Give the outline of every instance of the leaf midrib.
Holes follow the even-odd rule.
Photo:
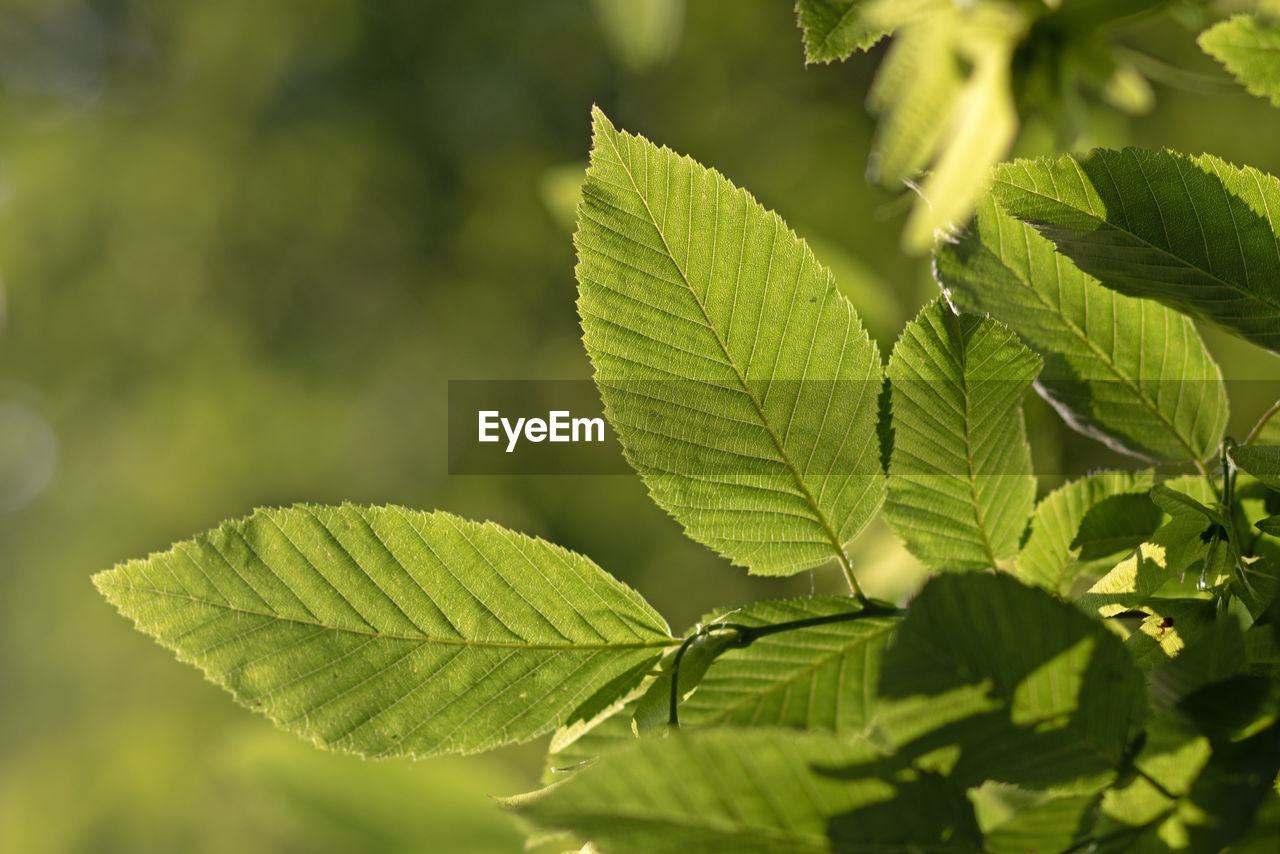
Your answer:
[[[971,405],[970,380],[968,369],[968,341],[963,340],[963,332],[960,351],[962,391],[964,402],[964,432],[965,451],[971,502],[974,510],[976,526],[980,534],[982,546],[992,569],[998,569],[998,562],[991,544],[985,525],[977,487],[975,466],[973,456],[973,439],[970,412]]]
[[[1193,270],[1227,288],[1272,311],[1280,310],[1280,303],[1272,303],[1259,294],[1222,278],[1217,274],[1174,253],[1170,250],[1153,243],[1126,227],[1122,227],[1101,217],[1090,208],[1086,209],[1046,193],[1019,185],[1010,180],[997,178],[995,182],[1086,215],[1108,229],[1114,230],[1131,238],[1165,257],[1176,261],[1178,266]],[[1235,234],[1239,240],[1239,230],[1235,228]]]
[[[805,501],[813,512],[835,554],[851,583],[853,579],[853,570],[843,546],[830,521],[818,506],[802,476],[791,460],[775,430],[765,415],[763,408],[712,321],[706,307],[689,280],[687,275],[671,249],[664,232],[653,213],[645,194],[641,192],[631,168],[624,159],[612,134],[607,131],[604,135],[613,150],[616,160],[627,176],[637,197],[641,202],[652,226],[662,242],[664,252],[670,260],[700,311],[708,329],[719,346],[726,362],[731,368],[788,470],[791,474]]]
[[[857,9],[857,2],[852,2],[845,9],[834,24],[826,32],[816,46],[817,50],[821,50],[825,54],[835,33],[845,25]]]
[[[439,638],[428,635],[406,635],[357,629],[231,605],[213,601],[188,594],[129,584],[104,579],[98,582],[99,588],[107,588],[183,600],[221,610],[349,634],[394,641],[406,641],[425,644],[487,648],[537,650],[623,650],[668,648],[680,645],[681,639],[671,638],[661,640],[618,643],[539,643],[508,641],[493,641],[462,638]]]
[[[1029,276],[1025,278],[1020,275],[1000,257],[1000,264],[1034,296],[1047,311],[1060,319],[1077,338],[1084,343],[1110,372],[1143,403],[1144,407],[1162,423],[1190,458],[1200,459],[1201,457],[1180,434],[1175,423],[1149,398],[1140,386],[1120,371],[1112,356],[1100,348],[1096,342],[1085,333],[1083,329],[1063,311],[1050,303],[1040,291],[1031,284]],[[1101,285],[1100,280],[1086,274],[1089,278]],[[1027,263],[1032,264],[1029,254]],[[1131,297],[1135,299],[1144,299],[1139,297]]]
[[[871,633],[854,638],[851,642],[826,651],[820,656],[811,656],[811,662],[794,671],[792,676],[772,682],[769,687],[753,694],[746,695],[748,699],[720,704],[714,708],[728,712],[735,711],[759,702],[761,698],[785,689],[800,681],[804,675],[813,673],[830,662],[848,655],[850,651],[866,645],[897,628],[899,622],[892,622]],[[702,723],[724,719],[727,714],[713,715]],[[700,687],[684,702],[691,704],[696,700]],[[736,659],[725,659],[726,664],[731,663]]]

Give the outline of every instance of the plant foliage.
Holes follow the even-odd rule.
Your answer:
[[[922,191],[936,203],[907,224],[910,242],[935,237],[933,267],[941,291],[904,330],[886,364],[831,274],[780,218],[714,170],[614,126],[598,108],[575,238],[582,336],[609,421],[653,498],[694,539],[755,574],[782,576],[834,563],[851,595],[771,600],[711,612],[679,638],[638,594],[585,557],[492,524],[394,507],[310,506],[263,510],[94,577],[99,591],[128,618],[247,705],[320,746],[376,757],[469,753],[551,734],[543,789],[504,801],[543,843],[608,852],[1009,852],[1273,850],[1280,833],[1280,403],[1268,409],[1240,442],[1227,435],[1228,389],[1193,320],[1207,321],[1260,348],[1259,360],[1280,354],[1280,182],[1255,169],[1167,151],[1109,150],[1001,164],[988,193],[987,168],[1005,155],[1014,125],[1011,54],[1059,25],[1074,38],[1105,30],[1135,10],[1129,4],[800,0],[796,7],[809,61],[829,63],[893,35],[870,98],[882,120],[875,169],[900,180],[931,170]],[[1038,497],[1022,408],[1033,385],[1071,427],[1159,468],[1092,473]],[[870,598],[846,546],[884,506],[884,519],[930,575],[904,607]],[[1261,58],[1238,49],[1257,22],[1231,19],[1201,40],[1254,90],[1272,79]]]

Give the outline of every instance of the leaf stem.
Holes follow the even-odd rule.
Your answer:
[[[678,727],[679,673],[683,657],[694,642],[717,631],[733,631],[736,636],[720,650],[746,647],[759,638],[783,632],[874,617],[905,615],[906,610],[862,599],[864,607],[857,611],[815,617],[758,626],[748,626],[736,623],[718,622],[702,626],[682,642],[673,659],[671,670],[671,685],[669,697],[669,726]]]
[[[855,578],[852,567],[847,555],[842,547],[837,549],[837,559],[846,581],[849,585],[852,597],[856,599],[864,608],[874,607],[872,603],[861,590]]]
[[[1245,438],[1243,444],[1246,445],[1252,444],[1259,436],[1270,420],[1280,412],[1280,400],[1277,400],[1261,417]]]

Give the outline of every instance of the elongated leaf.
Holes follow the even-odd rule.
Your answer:
[[[866,0],[797,0],[795,7],[797,22],[802,31],[807,63],[826,63],[845,59],[857,51],[867,50],[887,34],[885,29],[868,20]]]
[[[1271,516],[1260,520],[1254,524],[1258,529],[1273,536],[1280,537],[1280,515],[1275,516]]]
[[[762,637],[743,649],[731,649],[721,654],[680,709],[681,726],[735,725],[740,726],[787,726],[851,735],[864,730],[873,714],[882,652],[900,618],[883,616],[809,627]],[[859,609],[848,597],[816,597],[803,599],[758,603],[724,617],[727,621],[752,626],[832,616]]]
[[[1149,297],[1214,323],[1273,352],[1280,353],[1280,241],[1274,216],[1280,215],[1280,180],[1256,169],[1235,167],[1211,155],[1193,157],[1174,152],[1097,150],[1085,156],[1019,161],[999,167],[993,192],[1004,210],[1035,227],[1081,268],[1107,286],[1136,297]]]
[[[583,337],[606,408],[630,462],[641,472],[655,501],[684,525],[688,534],[756,574],[789,575],[836,557],[845,562],[843,547],[875,513],[884,497],[876,430],[882,373],[878,351],[829,274],[781,220],[716,173],[641,138],[618,132],[598,109],[594,112],[594,142],[576,237]]]
[[[974,220],[953,242],[940,244],[935,253],[935,274],[951,302],[964,311],[997,316],[1045,358],[1045,367],[1036,383],[1037,391],[1057,409],[1069,425],[1120,450],[1146,458],[1173,461],[1206,458],[1217,450],[1228,416],[1227,396],[1219,369],[1189,318],[1152,300],[1124,296],[1104,286],[1056,252],[1051,242],[998,208],[990,195],[980,203]]]
[[[864,743],[815,734],[761,730],[716,729],[677,734],[665,739],[645,739],[624,750],[609,754],[560,785],[506,802],[521,817],[543,827],[571,831],[611,854],[683,854],[690,851],[744,854],[822,854],[826,852],[977,852],[981,837],[962,791],[931,775],[916,775],[917,779],[889,780],[867,773],[855,780],[834,779],[821,772],[827,766],[874,762],[878,756]]]
[[[1198,43],[1203,50],[1223,64],[1251,94],[1270,99],[1274,106],[1280,107],[1280,22],[1274,18],[1248,14],[1239,14],[1208,29],[1199,36]]]
[[[1089,512],[1111,497],[1136,494],[1147,500],[1146,495],[1152,484],[1151,473],[1102,472],[1069,483],[1052,492],[1037,505],[1031,524],[1030,534],[1017,557],[1014,573],[1024,581],[1065,597],[1069,594],[1076,579],[1097,569],[1097,564],[1081,560],[1080,546],[1076,541],[1080,528]]]
[[[954,569],[989,567],[1016,552],[1034,503],[1035,487],[1021,406],[1022,397],[1041,367],[1041,361],[1006,328],[992,319],[952,313],[942,301],[934,301],[905,329],[890,359],[893,443],[885,518],[916,556],[932,567]]]
[[[325,746],[368,756],[472,752],[536,737],[562,723],[598,686],[635,669],[673,643],[664,621],[635,593],[582,556],[491,524],[478,524],[440,512],[424,513],[397,508],[298,506],[288,509],[263,509],[145,559],[132,561],[95,576],[96,587],[140,628],[234,694],[239,702],[265,714],[282,727]]]
[[[1236,466],[1252,475],[1269,488],[1280,491],[1280,446],[1259,445],[1235,446],[1229,453]]]

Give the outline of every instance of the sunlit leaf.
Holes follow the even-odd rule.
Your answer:
[[[716,173],[638,137],[618,132],[598,109],[594,114],[595,140],[575,238],[578,249],[579,307],[586,345],[609,417],[633,466],[641,472],[655,501],[683,524],[689,535],[757,574],[788,575],[844,555],[843,547],[875,514],[884,496],[876,430],[882,373],[878,351],[829,274],[781,220]]]
[[[1035,486],[1022,411],[1022,399],[1042,364],[1008,329],[991,319],[953,313],[940,299],[928,305],[903,333],[892,354],[888,371],[891,387],[893,444],[889,467],[889,495],[885,509],[886,519],[915,555],[932,567],[959,569],[990,567],[1016,552],[1034,503]]]
[[[1149,503],[1146,493],[1152,484],[1151,473],[1103,472],[1073,481],[1052,492],[1038,503],[1031,521],[1030,535],[1017,556],[1014,573],[1025,581],[1066,597],[1078,576],[1098,570],[1097,565],[1083,561],[1076,541],[1082,524],[1091,511],[1111,497],[1136,494]]]
[[[740,649],[731,649],[721,654],[679,709],[681,725],[789,726],[852,735],[864,729],[875,711],[875,686],[879,678],[881,656],[900,618],[879,616],[798,629],[765,636]],[[850,613],[860,608],[848,597],[815,597],[810,598],[757,603],[725,616],[725,620],[748,626],[757,626]]]
[[[1227,396],[1220,371],[1189,318],[1152,300],[1127,297],[1099,283],[1057,252],[1051,242],[1001,210],[989,196],[980,203],[974,221],[953,241],[940,244],[935,253],[934,273],[950,299],[961,311],[997,316],[1046,359],[1036,387],[1072,427],[1130,454],[1162,460],[1204,459],[1216,451],[1228,418]]]
[[[1189,515],[1178,516],[1161,528],[1096,582],[1077,602],[1082,609],[1109,616],[1143,606],[1150,597],[1167,582],[1188,570],[1206,552],[1206,543],[1201,537],[1209,522],[1192,511]]]
[[[1202,49],[1223,64],[1251,94],[1269,99],[1274,106],[1280,107],[1280,21],[1273,17],[1249,14],[1239,14],[1219,23],[1205,31],[1198,37],[1198,43]]]
[[[795,6],[797,22],[803,33],[806,63],[826,63],[845,59],[857,51],[867,50],[887,34],[886,30],[872,23],[868,17],[866,0],[796,0]]]
[[[796,727],[850,736],[863,732],[874,714],[881,655],[901,618],[886,614],[804,627],[763,636],[744,647],[733,645],[734,630],[717,631],[692,643],[680,663],[679,724],[684,729],[721,725]],[[616,703],[611,714],[584,725],[574,723],[557,731],[552,741],[546,779],[550,783],[592,759],[667,723],[674,651],[664,658],[661,666],[628,701]],[[754,627],[858,613],[863,608],[849,597],[819,596],[798,599],[757,602],[734,611],[709,613],[698,622],[704,627],[724,623]]]
[[[922,252],[931,248],[936,231],[964,223],[991,180],[990,171],[1012,144],[1018,125],[1010,77],[1010,62],[1016,43],[1028,24],[1022,12],[1007,4],[932,2],[898,4],[876,3],[871,20],[895,31],[894,41],[876,77],[868,104],[881,117],[867,173],[872,179],[889,185],[914,180],[928,170],[919,188],[920,196],[904,229],[903,244],[909,251]]]
[[[1096,150],[1084,156],[1020,161],[1000,166],[993,192],[1004,210],[1037,228],[1082,269],[1110,287],[1135,297],[1148,297],[1216,324],[1271,351],[1280,354],[1280,242],[1274,217],[1280,214],[1280,180],[1251,167],[1238,168],[1210,155],[1194,157],[1167,151],[1128,150]]]
[[[634,592],[582,556],[489,523],[477,524],[442,512],[425,513],[396,508],[298,506],[288,509],[263,509],[145,559],[132,561],[95,576],[96,587],[140,628],[234,694],[239,702],[268,716],[281,727],[327,747],[370,756],[467,753],[533,738],[558,726],[601,685],[635,669],[673,643],[663,620]]]

